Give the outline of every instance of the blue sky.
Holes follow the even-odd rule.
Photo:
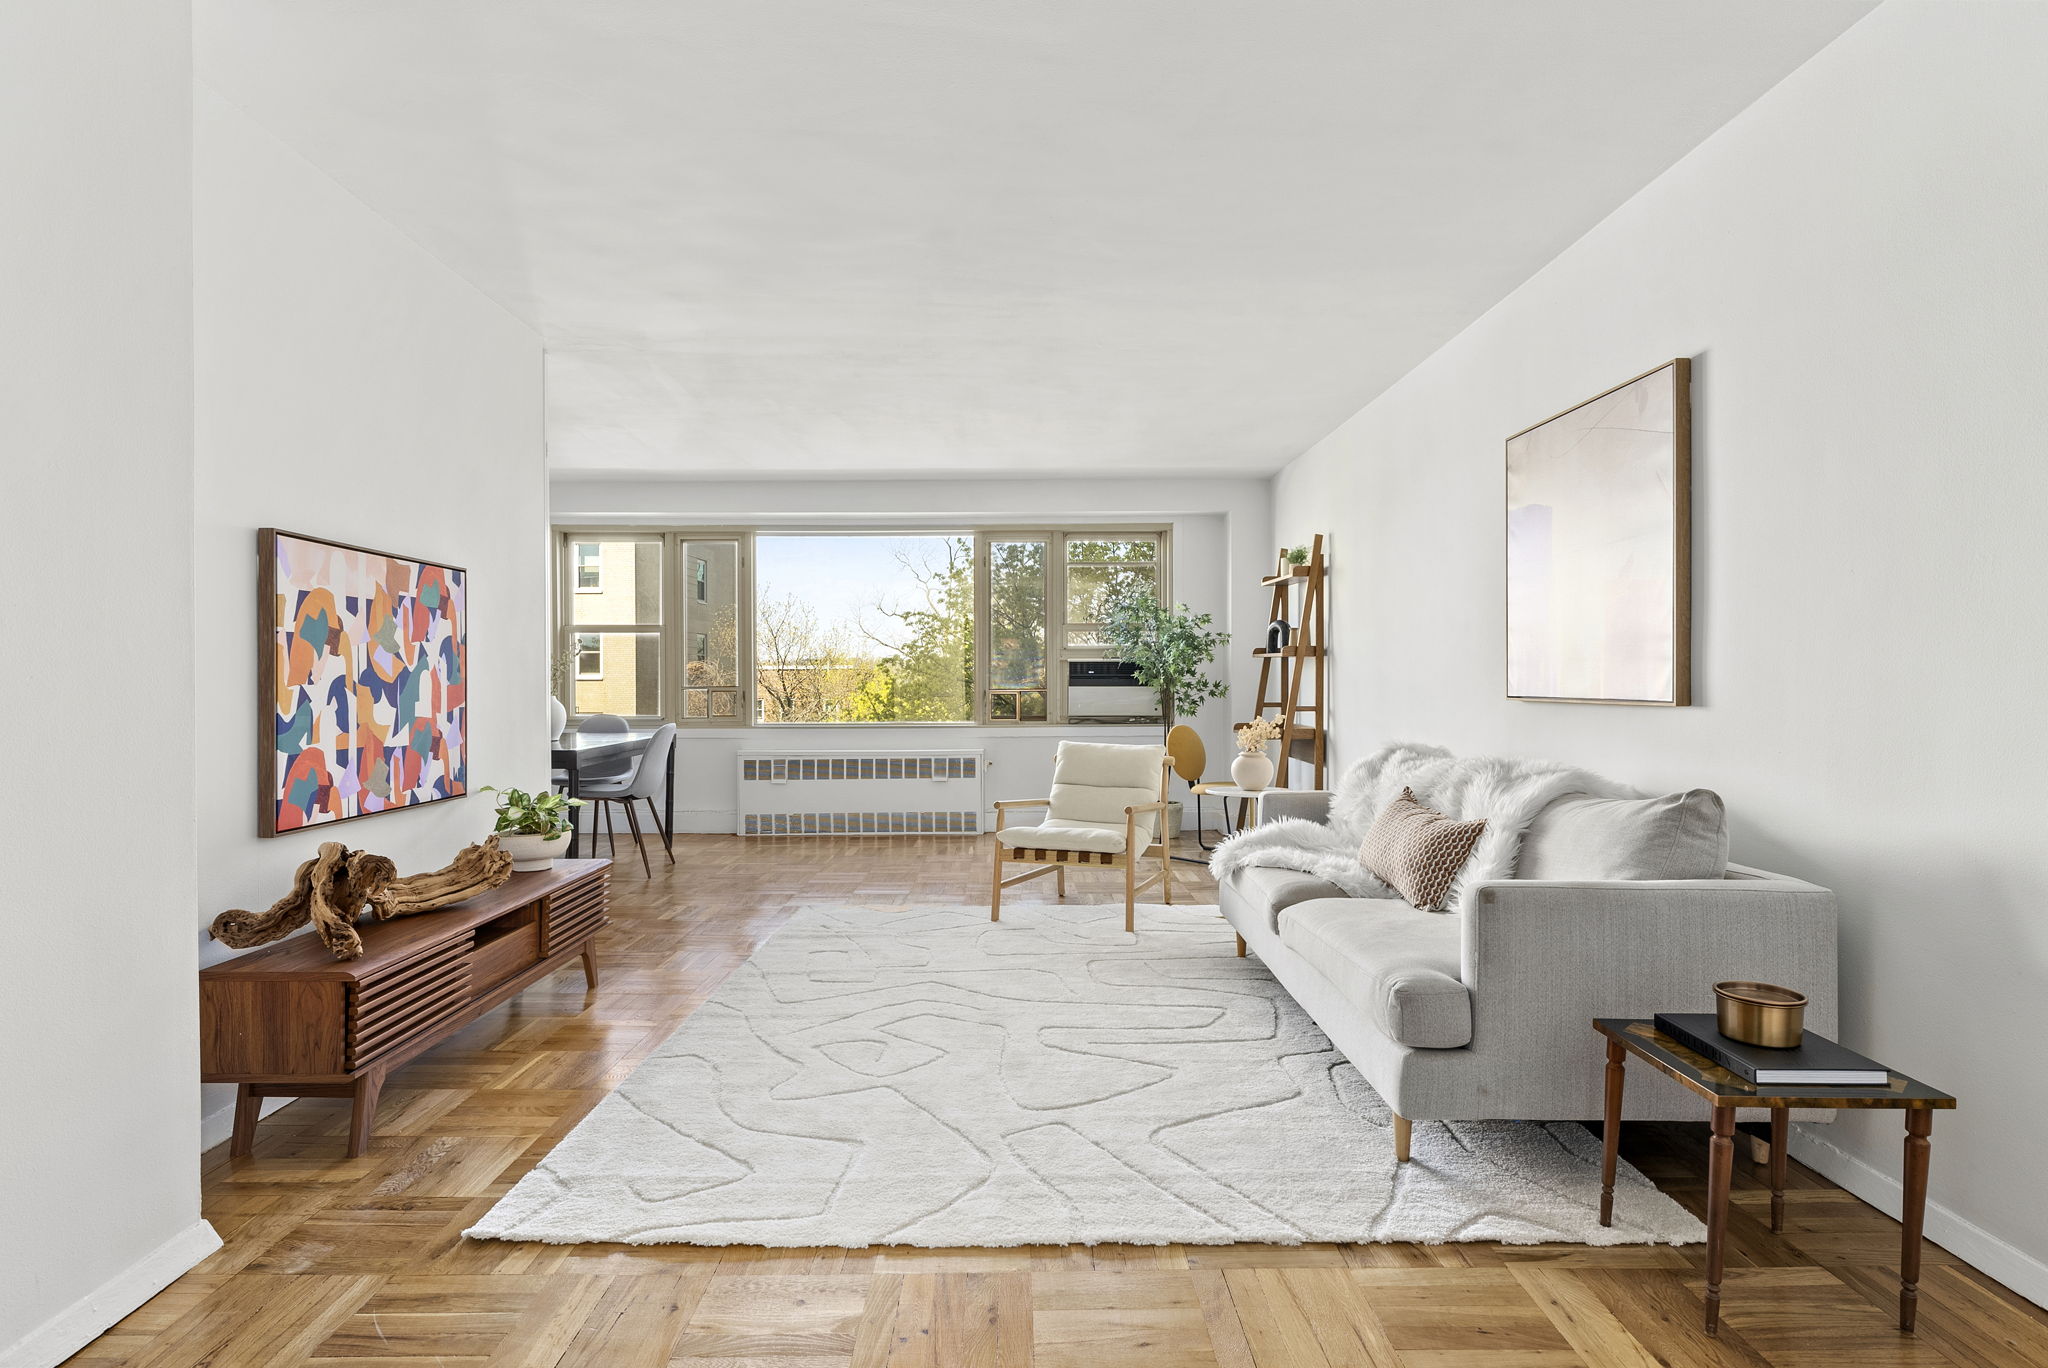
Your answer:
[[[942,556],[946,533],[918,536],[764,535],[755,537],[756,594],[761,600],[795,594],[815,607],[821,627],[842,623],[851,635],[864,623],[890,645],[900,645],[905,634],[898,623],[872,611],[877,601],[893,605],[917,602],[915,582],[897,561],[898,552],[908,552],[914,561]]]

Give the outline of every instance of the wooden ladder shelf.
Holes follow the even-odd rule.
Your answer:
[[[1276,573],[1261,582],[1273,591],[1271,619],[1289,621],[1293,629],[1287,646],[1278,650],[1255,649],[1260,666],[1256,719],[1266,717],[1270,708],[1282,728],[1277,787],[1288,787],[1294,760],[1312,765],[1314,789],[1327,788],[1327,685],[1325,564],[1322,534],[1315,535],[1306,564],[1291,566],[1282,553]],[[1302,590],[1298,615],[1294,614],[1291,598],[1296,585]],[[1303,702],[1304,689],[1308,688],[1310,701]]]

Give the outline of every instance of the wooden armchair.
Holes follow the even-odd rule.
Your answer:
[[[1043,799],[998,801],[991,893],[991,921],[999,921],[1003,888],[1051,873],[1055,876],[1058,896],[1064,897],[1066,867],[1122,868],[1125,876],[1126,931],[1134,932],[1137,896],[1159,883],[1163,902],[1171,904],[1171,862],[1167,839],[1167,784],[1171,765],[1163,746],[1127,746],[1062,740],[1055,762],[1052,795]],[[1048,816],[1037,826],[1011,826],[1010,810],[1044,808]],[[1148,857],[1160,860],[1158,872],[1140,881],[1137,861]],[[1006,877],[1005,866],[1014,864],[1038,866]]]

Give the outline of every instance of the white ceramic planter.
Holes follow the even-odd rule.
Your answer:
[[[497,838],[502,849],[513,857],[512,869],[516,872],[539,872],[551,868],[555,857],[566,852],[569,841],[567,832],[551,836],[500,833]]]
[[[560,699],[550,693],[549,700],[550,722],[551,729],[550,734],[551,741],[559,740],[567,726],[568,712]]]
[[[1231,768],[1232,781],[1239,788],[1248,792],[1262,791],[1270,786],[1275,776],[1275,765],[1269,755],[1263,749],[1250,752],[1242,752],[1233,760]]]

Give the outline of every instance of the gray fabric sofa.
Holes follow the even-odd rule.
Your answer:
[[[1603,1115],[1604,1042],[1590,1027],[1595,1017],[1649,1017],[1659,1011],[1713,1011],[1715,981],[1753,978],[1795,986],[1810,995],[1806,1026],[1830,1037],[1836,1032],[1836,911],[1832,892],[1796,879],[1731,864],[1723,878],[1649,881],[1494,880],[1474,886],[1461,914],[1420,912],[1395,899],[1359,899],[1309,874],[1274,868],[1241,868],[1220,883],[1219,907],[1249,952],[1256,954],[1402,1119],[1412,1120],[1588,1120]],[[1624,1115],[1644,1119],[1702,1119],[1704,1104],[1668,1079],[1631,1069]],[[1322,792],[1274,792],[1262,800],[1261,820],[1325,819],[1331,796]]]

